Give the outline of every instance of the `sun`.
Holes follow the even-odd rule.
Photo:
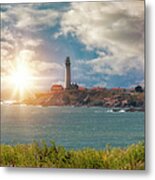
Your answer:
[[[14,84],[16,88],[20,89],[24,89],[27,88],[30,82],[30,76],[31,78],[29,70],[25,67],[23,66],[19,66],[21,67],[18,67],[16,72],[13,72],[13,74],[11,76],[12,83]]]
[[[17,94],[18,92],[19,96],[19,99],[23,99],[26,93],[32,89],[33,85],[33,78],[34,80],[32,73],[32,72],[28,63],[25,62],[27,61],[17,61],[15,66],[12,71],[10,75],[10,81],[13,87],[13,94]]]

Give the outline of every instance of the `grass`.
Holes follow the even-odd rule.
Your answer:
[[[142,142],[135,144],[131,145],[126,148],[112,148],[108,146],[103,150],[97,150],[88,148],[79,150],[67,150],[61,146],[56,146],[55,143],[51,142],[51,146],[47,146],[45,142],[39,144],[35,142],[33,144],[25,145],[21,144],[13,146],[7,145],[0,145],[1,151],[1,155],[0,162],[1,166],[14,167],[39,167],[62,168],[79,168],[102,169],[109,169],[140,170],[144,169],[145,154],[144,143]]]

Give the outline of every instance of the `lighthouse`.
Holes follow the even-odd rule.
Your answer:
[[[71,72],[70,65],[71,67],[70,59],[71,58],[67,57],[65,63],[66,67],[65,78],[65,89],[70,89],[71,85]]]

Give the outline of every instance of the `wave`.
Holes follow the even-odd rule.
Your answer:
[[[127,112],[123,109],[122,109],[117,112],[122,113]]]
[[[123,109],[109,109],[105,112],[112,113],[122,113],[127,112]]]
[[[16,103],[16,101],[14,100],[4,100],[6,101],[1,101],[2,104],[6,104],[10,105]]]
[[[109,109],[105,112],[112,113],[114,112],[113,109]]]

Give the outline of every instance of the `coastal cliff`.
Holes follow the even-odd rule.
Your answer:
[[[23,103],[32,105],[53,106],[67,106],[65,105],[72,106],[93,106],[114,107],[119,107],[123,108],[130,107],[134,107],[144,109],[144,92],[130,92],[125,90],[117,91],[105,89],[103,90],[82,90],[84,91],[76,90],[65,90],[57,92],[38,93],[35,96],[35,98],[28,98],[23,101]]]

